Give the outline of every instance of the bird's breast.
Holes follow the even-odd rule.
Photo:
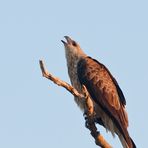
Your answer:
[[[78,78],[77,71],[77,66],[78,60],[72,60],[71,58],[71,61],[67,62],[68,66],[67,64],[68,68],[68,72],[70,80],[72,85],[78,92],[83,94],[82,87]],[[76,104],[81,108],[79,109],[84,110],[84,101],[81,99],[77,97],[74,97]]]

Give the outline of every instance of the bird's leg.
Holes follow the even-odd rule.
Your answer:
[[[95,113],[92,118],[91,116],[91,120],[89,119],[90,117],[88,117],[87,112],[87,111],[84,111],[83,115],[85,120],[85,127],[88,128],[89,128],[89,124],[91,124],[93,122],[99,124],[104,127],[105,127],[105,126],[101,118],[95,116]]]
[[[84,112],[83,117],[84,115],[85,121],[85,127],[91,131],[91,135],[94,137],[98,137],[97,136],[101,134],[99,133],[101,132],[97,131],[96,125],[95,127],[96,120],[95,113],[91,114],[88,114],[88,110],[86,109]]]
[[[88,112],[86,111],[85,110],[83,115],[85,120],[85,127],[89,129],[91,124],[94,123],[95,123],[95,119],[93,115],[89,116],[88,117]]]
[[[85,121],[85,127],[88,128],[89,128],[89,119],[87,113],[87,111],[86,108],[83,114]]]
[[[90,126],[90,124],[94,123],[94,108],[93,103],[87,90],[85,86],[83,84],[82,89],[85,97],[84,100],[85,100],[84,103],[85,101],[84,105],[85,103],[84,114],[83,115],[85,119],[85,124],[86,128],[89,128]]]

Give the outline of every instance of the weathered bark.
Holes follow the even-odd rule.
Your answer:
[[[83,99],[86,105],[86,117],[87,127],[90,131],[91,135],[94,137],[96,145],[100,146],[102,148],[113,148],[110,145],[104,138],[100,133],[101,132],[97,131],[97,128],[94,121],[93,116],[93,107],[91,103],[89,95],[86,90],[86,88],[87,87],[83,86],[83,89],[85,93],[85,95],[81,94],[73,87],[69,84],[52,75],[52,74],[47,71],[42,60],[39,61],[39,62],[43,77],[44,77],[52,81],[59,86],[61,86],[65,88],[67,90],[73,95],[76,97],[80,97],[78,98]]]

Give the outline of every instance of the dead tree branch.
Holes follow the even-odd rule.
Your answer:
[[[47,71],[42,60],[39,61],[39,62],[43,77],[44,77],[52,81],[59,86],[61,86],[65,88],[67,90],[73,95],[76,97],[79,97],[80,99],[84,99],[86,105],[86,109],[87,127],[90,131],[92,136],[94,137],[96,145],[100,146],[102,148],[113,148],[110,145],[104,138],[100,133],[101,132],[97,131],[97,128],[93,119],[93,107],[91,103],[90,103],[91,101],[89,95],[86,90],[86,88],[87,87],[83,86],[83,89],[85,93],[84,94],[86,95],[81,94],[73,87],[69,84],[52,75],[52,74]]]

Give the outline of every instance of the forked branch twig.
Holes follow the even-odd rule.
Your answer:
[[[84,94],[86,95],[81,94],[73,87],[69,84],[52,75],[52,74],[47,71],[42,60],[39,61],[39,62],[43,77],[44,77],[52,81],[59,86],[63,87],[70,92],[73,96],[78,97],[81,99],[84,99],[86,105],[86,109],[87,127],[90,131],[92,136],[94,137],[96,145],[100,146],[102,148],[113,148],[110,145],[104,138],[100,133],[101,132],[97,131],[97,128],[94,121],[93,116],[93,107],[91,103],[90,103],[91,101],[89,95],[86,90],[86,88],[84,85],[83,88],[85,93]]]

